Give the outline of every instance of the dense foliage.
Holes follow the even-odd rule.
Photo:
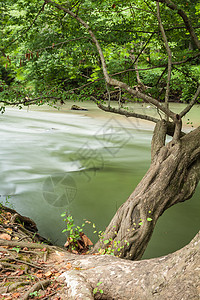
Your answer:
[[[36,103],[40,105],[46,102],[54,103],[58,100],[64,101],[68,99],[79,100],[90,99],[91,94],[99,99],[105,99],[106,88],[98,53],[86,29],[68,14],[42,1],[12,0],[0,1],[0,24],[2,29],[0,35],[0,89],[2,105],[14,103],[19,105],[23,104]],[[159,28],[156,13],[156,2],[152,0],[123,1],[97,0],[68,1],[58,0],[54,2],[71,10],[87,22],[99,41],[104,53],[109,74],[133,87],[140,89],[163,102],[165,95],[168,57]],[[200,58],[199,51],[193,42],[189,33],[184,26],[182,19],[179,14],[160,3],[162,21],[172,53],[172,76],[170,84],[169,101],[189,101],[196,90],[200,75]],[[200,10],[200,4],[198,0],[193,1],[175,0],[176,4],[186,12],[198,37],[200,36],[200,26],[199,22]],[[136,98],[132,99],[123,93],[124,98],[132,101],[141,100]]]

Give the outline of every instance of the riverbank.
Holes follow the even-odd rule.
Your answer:
[[[72,105],[76,102],[71,101],[67,101],[66,103],[62,105],[59,103],[56,105],[57,109],[53,107],[47,105],[39,106],[29,106],[28,110],[33,111],[43,111],[55,113],[82,115],[83,116],[105,120],[110,118],[114,118],[118,119],[122,122],[127,123],[127,119],[132,123],[138,126],[139,129],[153,130],[154,126],[154,123],[145,120],[133,118],[128,118],[124,116],[103,111],[97,107],[95,103],[91,101],[80,102],[76,103],[81,107],[83,107],[89,111],[79,111],[71,110]],[[133,111],[139,114],[146,114],[152,117],[160,118],[157,109],[152,105],[145,103],[128,103],[123,106],[129,111]],[[200,104],[196,104],[184,118],[183,116],[183,126],[184,130],[189,131],[194,127],[198,127],[200,124]],[[187,105],[182,103],[170,103],[170,109],[176,113],[180,113]],[[111,101],[111,107],[118,107],[118,103],[115,101]]]
[[[11,300],[15,299],[26,300],[30,299],[41,300],[51,299],[52,300],[66,300],[85,299],[89,300],[100,299],[121,299],[125,300],[136,299],[144,300],[153,298],[166,300],[172,298],[176,294],[178,299],[198,299],[200,285],[199,284],[199,265],[200,253],[199,249],[200,239],[198,233],[187,246],[172,254],[159,258],[141,261],[132,261],[118,258],[111,255],[77,255],[69,253],[60,248],[43,243],[35,242],[33,236],[31,241],[26,241],[26,238],[30,239],[30,234],[25,227],[18,223],[17,219],[23,217],[13,211],[11,212],[5,208],[1,207],[0,224],[1,233],[0,240],[0,299],[5,300]],[[23,231],[23,242],[21,236],[20,231]],[[32,226],[35,223],[31,221]]]
[[[17,299],[23,300],[32,299],[49,299],[56,300],[67,299],[62,294],[64,285],[58,278],[61,274],[70,268],[71,264],[62,265],[62,257],[66,251],[64,249],[50,245],[49,242],[38,234],[36,225],[34,221],[17,213],[15,210],[5,207],[1,205],[0,208],[0,286],[0,299],[8,300]]]
[[[47,112],[55,114],[61,114],[81,116],[99,120],[104,121],[116,119],[123,123],[125,127],[134,127],[140,130],[148,130],[153,131],[155,124],[152,122],[141,119],[131,117],[127,118],[127,117],[121,115],[103,111],[97,107],[97,106],[93,101],[77,102],[78,106],[85,108],[88,111],[75,110],[71,110],[71,108],[75,102],[73,101],[68,101],[61,105],[59,101],[55,106],[50,106],[46,104],[41,106],[31,105],[27,107],[24,107],[20,110],[24,111],[37,112]],[[200,104],[196,104],[183,119],[183,130],[187,132],[199,126],[200,126]],[[129,112],[133,111],[139,114],[146,114],[152,117],[160,119],[160,115],[155,107],[146,103],[128,103],[124,106]],[[182,103],[170,103],[170,109],[176,113],[180,113],[187,105]],[[19,109],[15,107],[6,107],[6,110],[14,111]],[[116,101],[111,101],[111,106],[117,108],[118,106]]]

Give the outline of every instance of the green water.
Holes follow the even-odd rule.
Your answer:
[[[60,214],[66,211],[74,216],[75,222],[81,224],[84,218],[96,224],[97,229],[101,230],[105,228],[120,205],[125,201],[144,175],[150,165],[150,149],[153,125],[135,120],[113,115],[99,111],[92,103],[83,105],[89,108],[89,112],[72,112],[67,105],[59,112],[45,107],[36,112],[34,107],[30,110],[8,109],[4,115],[0,116],[1,131],[0,136],[1,143],[0,152],[0,200],[4,202],[9,196],[9,203],[22,214],[31,217],[37,224],[40,234],[61,245],[65,242],[66,236],[60,232],[65,228]],[[199,229],[200,203],[199,204],[200,190],[198,187],[192,200],[175,206],[166,211],[160,219],[144,257],[154,257],[169,253],[187,244]],[[91,239],[95,239],[91,225],[85,230]],[[197,117],[190,116],[196,125],[198,121],[199,106],[194,110]],[[147,108],[137,105],[135,109],[142,111]],[[192,125],[187,125],[188,131]]]

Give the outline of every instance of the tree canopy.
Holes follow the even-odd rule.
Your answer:
[[[88,30],[93,33],[101,48],[105,59],[107,72],[111,78],[120,81],[133,88],[134,90],[163,102],[166,97],[165,93],[169,82],[168,101],[179,101],[190,102],[196,91],[199,84],[200,66],[199,67],[200,48],[198,38],[200,34],[199,16],[200,6],[199,1],[188,2],[179,0],[174,3],[169,0],[161,0],[159,6],[159,12],[161,23],[158,22],[158,14],[156,1],[151,0],[125,1],[93,1],[89,0],[71,1],[11,1],[1,1],[1,32],[0,47],[1,51],[0,62],[0,82],[2,109],[7,104],[27,105],[33,103],[40,105],[47,102],[52,104],[59,100],[64,101],[68,99],[85,100],[95,97],[98,101],[102,99],[108,87],[105,86],[104,73],[98,50]],[[124,87],[120,87],[125,101],[144,101],[140,94],[130,95]],[[164,41],[161,25],[171,54],[170,67],[171,71],[169,79],[169,52]],[[87,24],[88,28],[81,23],[80,19]],[[119,86],[119,82],[115,82],[114,86]]]

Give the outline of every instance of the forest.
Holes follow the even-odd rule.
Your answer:
[[[41,1],[3,1],[1,5],[1,97],[2,103],[20,105],[34,103],[40,105],[46,102],[53,104],[57,101],[78,100],[90,100],[92,95],[99,100],[104,100],[108,98],[102,67],[102,63],[95,45],[88,31],[75,19],[64,10],[56,8],[54,4]],[[135,3],[118,1],[70,1],[64,5],[78,16],[83,16],[93,31],[102,48],[106,62],[108,73],[113,77],[142,92],[164,101],[168,71],[168,56],[159,27],[155,9],[156,1],[139,1]],[[162,4],[162,20],[172,57],[169,101],[180,101],[188,103],[198,84],[199,74],[199,50],[195,43],[180,14],[174,13],[174,9],[167,8]],[[192,22],[192,27],[198,38],[199,26],[199,0],[188,3],[184,1],[177,1]],[[122,90],[122,101],[144,101],[139,97],[131,97],[126,90]],[[111,96],[119,100],[120,92],[110,87]]]
[[[0,41],[0,89],[1,113],[5,113],[7,107],[16,107],[20,109],[34,105],[38,106],[47,105],[56,108],[61,107],[69,101],[76,102],[76,109],[90,101],[101,110],[131,118],[146,120],[154,124],[151,146],[151,161],[149,169],[128,198],[118,209],[103,234],[87,255],[81,257],[68,252],[68,259],[74,263],[73,268],[63,273],[67,287],[65,291],[68,299],[199,299],[199,249],[200,237],[198,233],[190,243],[178,251],[160,258],[140,261],[150,240],[159,217],[170,207],[190,199],[194,194],[200,180],[200,126],[195,126],[189,131],[184,130],[183,119],[200,101],[200,2],[179,0],[139,0],[133,1],[81,0],[74,1],[52,0],[31,1],[23,0],[11,1],[7,0],[0,3],[1,24]],[[129,106],[130,102],[153,106],[157,112],[157,117],[153,116],[146,111],[139,113]],[[74,234],[68,237],[67,247],[77,251],[80,241],[74,240]],[[182,103],[185,107],[178,113],[171,108],[171,103]],[[1,246],[13,246],[12,241],[0,241]],[[68,227],[72,226],[72,217],[66,216]],[[86,238],[82,240],[87,248],[91,241]],[[99,253],[112,255],[95,255]]]

